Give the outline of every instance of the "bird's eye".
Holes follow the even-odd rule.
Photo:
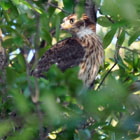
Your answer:
[[[74,23],[74,19],[72,17],[70,20],[71,25],[72,24]]]

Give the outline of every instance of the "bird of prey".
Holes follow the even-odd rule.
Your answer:
[[[65,30],[69,32],[73,35],[73,37],[67,38],[59,42],[53,46],[48,50],[45,53],[39,61],[37,67],[33,72],[33,76],[39,77],[43,76],[43,73],[48,71],[50,67],[52,64],[56,64],[60,70],[64,71],[69,68],[76,66],[79,66],[80,68],[78,76],[83,82],[86,87],[91,87],[98,73],[100,65],[104,65],[104,52],[100,38],[96,35],[96,25],[90,21],[90,20],[87,15],[83,14],[80,19],[76,14],[73,14],[66,17],[63,19],[63,23],[61,25],[61,29]]]

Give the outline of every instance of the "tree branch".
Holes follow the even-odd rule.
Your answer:
[[[139,52],[135,50],[133,50],[123,46],[120,46],[120,48],[130,51],[130,52],[140,54],[140,52]]]
[[[113,65],[108,71],[103,78],[101,82],[97,88],[97,90],[101,87],[107,77],[113,69],[117,64],[117,63],[116,61]]]
[[[100,13],[101,14],[105,16],[110,22],[114,24],[115,22],[110,16],[106,15],[103,14],[100,8],[98,10]]]
[[[6,56],[6,52],[2,45],[2,30],[0,28],[0,70],[2,70],[3,71],[6,65],[7,60]]]
[[[7,97],[6,96],[5,94],[7,93],[6,86],[6,69],[5,69],[7,65],[7,60],[8,60],[6,55],[6,51],[4,47],[3,49],[2,42],[2,31],[0,28],[0,84],[4,87],[0,89],[0,90],[2,93],[2,102],[4,103],[5,102]]]
[[[92,22],[96,24],[97,18],[96,16],[97,10],[97,9],[95,4],[96,3],[91,0],[86,0],[85,3],[85,12],[86,14]]]
[[[69,14],[71,13],[61,8],[54,4],[50,2],[46,3],[50,6],[51,6],[58,9],[67,14]]]
[[[40,140],[44,140],[43,131],[43,121],[42,123],[43,119],[43,116],[41,110],[40,112],[39,99],[39,93],[40,95],[39,90],[38,83],[36,77],[35,78],[35,94],[36,95],[32,96],[32,101],[35,103],[36,107],[36,111],[38,116],[39,122],[39,126],[40,130],[39,135],[40,133]],[[35,11],[36,21],[36,32],[35,41],[35,45],[34,45],[36,52],[38,50],[39,42],[39,35],[40,21],[40,15],[36,12]],[[38,60],[38,53],[35,53],[35,64]]]
[[[36,77],[34,77],[34,88],[35,86],[34,90],[31,84],[30,75],[30,67],[28,61],[27,63],[27,58],[25,56],[26,55],[24,55],[25,61],[26,67],[27,79],[29,87],[29,88],[31,95],[32,100],[35,105],[36,109],[37,117],[38,115],[39,125],[39,134],[40,140],[44,140],[45,138],[44,139],[43,126],[43,121],[42,123],[43,117],[41,110],[40,112],[39,99],[39,90],[38,83]],[[38,50],[37,52],[39,45],[39,38],[40,22],[40,16],[37,12],[33,11],[35,12],[36,20],[36,33],[34,41],[34,47],[36,51],[35,56],[35,63],[37,63],[38,59],[38,52],[37,54]],[[27,47],[24,46],[24,50],[20,49],[24,52],[22,53],[25,54],[27,54]]]

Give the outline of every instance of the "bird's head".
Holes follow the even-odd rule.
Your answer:
[[[61,29],[65,30],[73,34],[77,34],[78,33],[82,31],[80,30],[88,29],[94,32],[95,32],[95,24],[91,22],[87,15],[85,14],[82,15],[81,18],[77,18],[79,17],[75,14],[71,14],[73,15],[69,15],[69,16],[64,18],[63,21],[63,23],[61,25]]]

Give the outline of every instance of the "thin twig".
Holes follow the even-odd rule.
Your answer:
[[[98,87],[97,86],[97,91],[99,89],[104,82],[106,78],[112,70],[117,64],[118,62],[118,58],[120,46],[118,44],[118,39],[120,35],[121,31],[121,29],[119,29],[117,37],[117,41],[115,47],[115,56],[114,54],[115,63],[113,65],[105,75],[102,80]]]
[[[0,84],[4,87],[0,90],[2,93],[2,103],[4,103],[5,102],[7,97],[6,96],[5,94],[7,93],[6,86],[6,69],[5,69],[7,65],[7,61],[6,50],[7,49],[3,48],[2,43],[2,31],[0,28]]]
[[[39,131],[40,139],[40,140],[44,140],[43,133],[43,124],[42,120],[43,122],[43,117],[42,113],[40,109],[39,102],[39,90],[38,83],[36,77],[35,78],[35,94],[36,95],[32,96],[32,101],[34,102],[36,106],[36,110],[39,120],[39,129],[40,133]],[[40,15],[36,12],[35,11],[36,19],[36,32],[35,41],[35,46],[34,44],[35,47],[36,52],[38,50],[39,42],[39,35],[40,21]],[[38,53],[35,53],[35,64],[38,60]]]
[[[140,54],[140,52],[139,52],[135,50],[133,50],[123,46],[120,46],[120,48],[130,51],[130,52]]]
[[[29,87],[29,89],[31,96],[34,95],[34,90],[31,83],[30,76],[30,69],[28,64],[26,55],[24,54],[27,54],[28,51],[26,46],[24,44],[24,48],[22,49],[21,47],[20,51],[22,51],[19,53],[23,54],[25,62],[26,68],[26,73],[27,77],[25,78],[27,78],[27,82]],[[25,42],[24,42],[25,44],[27,43]]]
[[[24,56],[24,57],[26,68],[27,80],[29,88],[31,95],[31,97],[34,93],[34,90],[31,84],[30,77],[30,71],[28,63],[26,58],[25,55]],[[24,51],[26,51],[25,48],[25,46],[23,51],[21,48],[21,52],[23,52],[23,54],[27,53]]]
[[[114,24],[115,22],[110,16],[106,15],[105,16],[110,22]],[[103,15],[104,15],[99,7],[98,11]]]
[[[39,123],[39,127],[40,131],[39,129],[40,133],[39,131],[40,140],[44,140],[45,138],[44,139],[43,126],[43,117],[42,113],[40,109],[39,102],[38,102],[36,103],[35,103],[37,115],[38,115]]]
[[[53,7],[58,9],[67,14],[69,14],[71,13],[63,9],[52,3],[46,3],[49,5]]]
[[[48,12],[48,10],[50,6],[51,5],[47,4],[52,2],[52,0],[48,0],[47,2],[48,3],[44,5],[47,5],[45,7],[45,11]]]
[[[34,70],[37,64],[38,57],[38,53],[37,53],[40,48],[44,48],[47,44],[48,43],[44,40],[41,41],[40,46],[38,42],[39,42],[39,36],[37,38],[37,35],[35,41],[36,39],[36,43],[34,44],[36,44],[34,48],[36,49],[36,50],[33,57],[32,56],[32,60],[30,62],[30,69],[32,69],[33,68]],[[50,4],[52,0],[48,0],[47,4],[46,2],[45,12],[47,13],[49,8],[51,5]],[[53,29],[49,31],[51,33],[49,34],[53,36],[55,33],[56,31],[57,30]],[[37,33],[39,34],[39,32]]]
[[[36,111],[39,121],[39,132],[40,140],[44,140],[43,133],[43,125],[42,120],[43,122],[43,116],[41,110],[40,112],[39,99],[39,90],[38,83],[36,78],[36,76],[34,80],[35,84],[35,88],[34,90],[31,84],[30,75],[30,67],[27,61],[26,56],[25,58],[26,67],[27,79],[28,83],[30,92],[31,92],[31,96],[32,100],[35,105],[36,109]],[[40,15],[36,12],[35,11],[36,19],[36,31],[35,40],[34,47],[36,51],[38,50],[39,42],[39,36],[40,20]],[[38,53],[35,53],[35,64],[38,60]],[[27,49],[25,48],[27,47],[24,47],[24,51],[23,54],[26,54]],[[25,43],[26,45],[26,42]]]
[[[112,18],[106,15],[105,16],[110,22],[114,24],[115,23],[112,19]]]
[[[97,88],[97,91],[99,89],[104,82],[106,78],[113,69],[117,64],[117,63],[116,61],[113,65],[108,71],[103,78],[101,82]]]

